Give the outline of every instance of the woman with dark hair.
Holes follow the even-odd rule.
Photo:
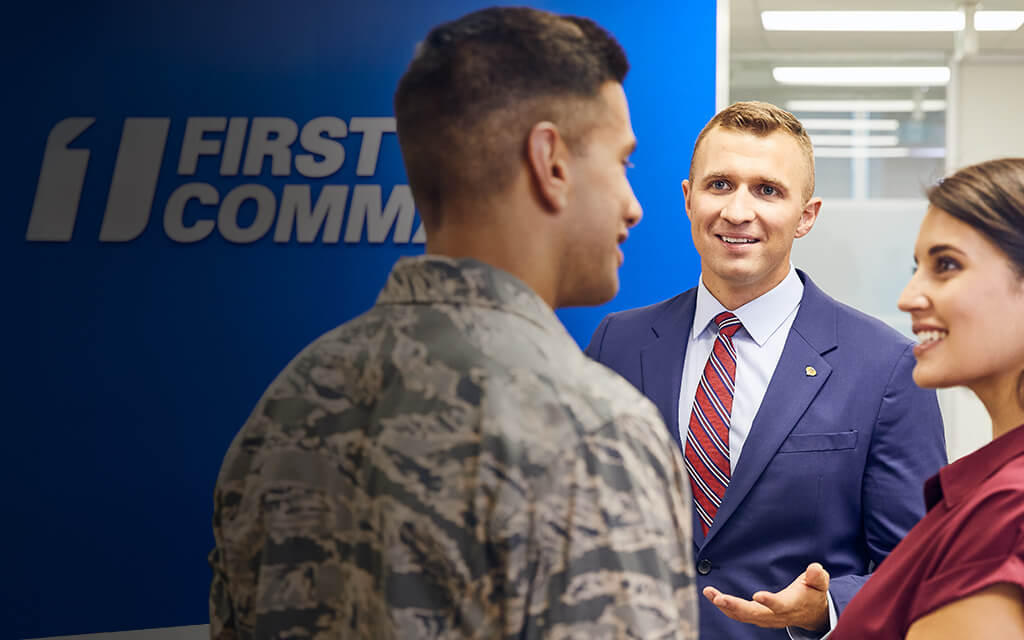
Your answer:
[[[921,343],[915,347],[914,381],[922,387],[939,388],[961,385],[970,388],[984,404],[992,420],[993,442],[944,468],[924,485],[928,512],[886,559],[843,612],[829,640],[899,639],[915,640],[1024,638],[1024,158],[1009,158],[977,164],[958,171],[928,190],[929,208],[922,223],[914,252],[917,269],[898,301],[900,309],[911,314],[913,330]]]

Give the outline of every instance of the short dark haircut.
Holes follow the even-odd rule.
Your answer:
[[[555,124],[571,149],[581,143],[594,121],[590,113],[603,85],[610,81],[622,83],[629,67],[625,52],[612,35],[588,18],[558,15],[536,9],[495,7],[478,11],[433,28],[417,49],[393,96],[397,132],[411,189],[428,231],[440,224],[440,210],[445,200],[500,192],[511,183],[526,153],[526,139],[532,125],[544,120]]]
[[[800,147],[809,171],[809,179],[803,194],[805,200],[813,196],[815,181],[815,170],[813,148],[809,135],[799,120],[791,113],[771,103],[756,101],[735,102],[717,113],[707,124],[699,135],[695,143],[690,166],[690,179],[693,179],[693,168],[698,148],[708,133],[717,127],[765,137],[780,131],[792,137]]]

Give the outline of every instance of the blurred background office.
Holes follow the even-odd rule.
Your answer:
[[[923,190],[943,175],[965,165],[990,158],[1024,154],[1024,0],[948,1],[932,0],[718,0],[719,59],[716,107],[740,100],[764,100],[791,110],[809,129],[816,156],[816,194],[825,200],[814,232],[794,245],[794,265],[806,269],[827,292],[911,335],[909,317],[896,309],[896,300],[911,273],[913,244],[926,207]],[[977,398],[963,388],[939,391],[951,461],[975,450],[991,438],[989,418]]]

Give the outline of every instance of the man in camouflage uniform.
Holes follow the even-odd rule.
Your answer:
[[[642,214],[624,172],[635,143],[621,84],[629,65],[615,39],[591,21],[527,9],[487,9],[435,28],[420,46],[395,95],[398,135],[410,182],[427,231],[427,256],[399,260],[372,310],[312,342],[273,382],[228,450],[215,490],[211,636],[218,639],[305,637],[338,638],[697,638],[688,490],[682,462],[654,406],[618,376],[584,356],[551,310],[559,306],[601,303],[617,292],[621,243]]]

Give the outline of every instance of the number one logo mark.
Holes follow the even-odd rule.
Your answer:
[[[170,118],[126,118],[124,124],[99,236],[100,242],[131,242],[144,231],[149,221],[170,123]],[[26,237],[28,241],[68,242],[72,238],[90,153],[88,149],[72,149],[68,146],[95,122],[95,117],[67,118],[55,125],[49,134]]]
[[[90,153],[88,149],[69,149],[68,146],[95,122],[95,118],[67,118],[54,126],[48,137],[26,237],[27,241],[69,242],[72,236],[80,198]]]

